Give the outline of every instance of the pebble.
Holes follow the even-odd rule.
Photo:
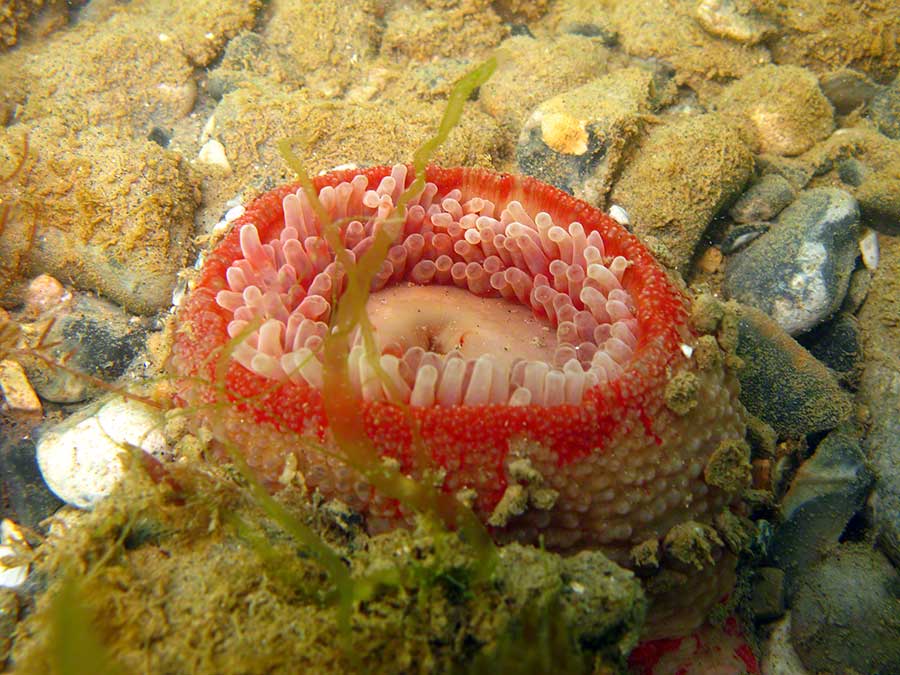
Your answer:
[[[773,563],[785,572],[787,593],[791,596],[811,565],[836,546],[849,521],[863,506],[874,478],[867,467],[859,439],[850,429],[842,427],[830,433],[820,442],[813,455],[801,465],[780,505],[780,522],[770,543],[770,555]]]
[[[834,107],[836,112],[841,115],[845,115],[868,104],[875,94],[879,91],[880,87],[865,74],[856,70],[842,68],[842,69],[824,74],[820,80],[821,89]]]
[[[700,0],[695,9],[695,15],[701,26],[711,34],[738,42],[743,44],[752,45],[756,44],[775,32],[775,26],[755,11],[746,9],[746,5],[739,8],[733,0]]]
[[[42,405],[37,395],[31,385],[21,364],[12,360],[0,360],[0,386],[5,404],[10,409],[20,413],[38,415],[42,412]]]
[[[92,406],[44,432],[37,445],[37,461],[45,481],[50,488],[60,499],[73,506],[85,509],[93,507],[98,501],[109,495],[122,478],[130,461],[128,453],[130,446],[138,447],[159,459],[166,455],[167,447],[162,432],[164,418],[158,411],[136,401],[115,396],[99,406]]]
[[[837,169],[840,180],[845,184],[852,187],[859,187],[871,172],[871,169],[858,159],[851,157],[838,162]]]
[[[844,385],[854,388],[858,385],[864,363],[862,337],[859,322],[852,314],[841,313],[836,319],[812,331],[804,341],[811,354],[837,374]]]
[[[10,424],[5,424],[0,430],[0,494],[4,495],[0,513],[5,518],[10,518],[28,528],[36,529],[43,520],[58,510],[62,503],[48,488],[42,477],[35,458],[36,449],[28,429],[18,429]]]
[[[870,227],[889,235],[895,236],[900,235],[900,160],[885,169],[871,172],[865,176],[855,192],[863,218]]]
[[[860,386],[861,399],[867,405],[871,418],[871,426],[865,442],[866,452],[877,480],[870,504],[872,525],[880,546],[896,565],[900,568],[900,445],[897,441],[900,436],[900,371],[889,363],[872,362],[868,364]]]
[[[520,170],[591,203],[601,203],[610,188],[613,178],[617,176],[626,151],[634,142],[641,128],[640,118],[651,111],[654,86],[653,73],[640,68],[629,68],[595,80],[546,100],[535,109],[524,124],[516,149],[516,158]]]
[[[812,147],[815,143],[828,137],[834,129],[833,108],[820,89],[816,77],[806,69],[789,65],[766,65],[759,67],[727,87],[718,100],[718,111],[738,120],[759,152],[791,156],[799,155]]]
[[[785,613],[784,573],[781,569],[774,567],[760,567],[755,571],[751,585],[749,608],[755,620],[761,622],[768,622],[782,617]]]
[[[893,139],[900,139],[900,75],[891,84],[883,88],[874,95],[869,106],[869,116],[881,133]]]
[[[729,211],[729,215],[737,223],[745,224],[757,221],[767,221],[773,218],[794,200],[796,192],[790,182],[785,178],[777,174],[766,174],[748,188],[738,199]]]
[[[810,568],[793,599],[791,623],[791,641],[806,668],[814,672],[847,673],[852,670],[860,675],[883,675],[900,672],[900,576],[883,555],[869,545],[863,544],[843,544]]]
[[[12,520],[4,519],[0,528],[0,559],[30,553],[31,549],[20,527]],[[19,565],[12,564],[8,566],[0,560],[0,588],[14,589],[20,587],[25,581],[29,573],[30,563]]]
[[[504,40],[498,48],[499,60],[498,67],[490,79],[480,87],[478,99],[480,106],[508,129],[518,129],[541,102],[586,83],[605,74],[608,51],[600,39],[571,34],[562,34],[551,39],[516,36]]]
[[[54,320],[46,337],[47,342],[54,345],[48,352],[55,359],[66,359],[67,367],[111,383],[120,378],[143,349],[148,335],[146,320],[136,318],[110,302],[84,293],[77,293],[68,305],[52,315]],[[33,385],[42,398],[56,403],[73,403],[83,401],[98,391],[87,379],[49,366],[41,360],[27,359],[25,363],[26,371]],[[45,327],[43,320],[50,317],[44,316],[30,327],[31,332],[43,331]]]
[[[227,173],[231,173],[231,167],[227,157],[225,149],[221,142],[215,139],[209,139],[201,148],[198,155],[198,160],[202,163],[214,166],[223,170]]]
[[[745,363],[738,373],[741,384],[740,399],[750,412],[768,424],[782,437],[801,437],[807,434],[832,429],[849,416],[852,408],[849,396],[840,387],[834,375],[805,349],[788,335],[766,313],[751,307],[741,307],[738,328],[737,354]]]
[[[732,124],[716,114],[704,114],[680,118],[652,128],[633,159],[624,168],[611,193],[611,201],[626,209],[634,225],[634,233],[643,238],[654,237],[666,247],[677,270],[684,272],[689,268],[696,249],[713,218],[743,190],[753,171],[753,156]]]
[[[777,222],[772,228],[729,259],[725,276],[725,290],[729,297],[762,310],[771,316],[791,335],[800,334],[816,326],[839,308],[846,292],[858,250],[859,212],[856,201],[848,192],[834,188],[817,188],[801,192],[797,199],[779,215]]]
[[[750,243],[766,232],[771,228],[771,223],[765,222],[751,222],[749,223],[738,223],[728,227],[719,245],[720,250],[727,255],[731,255],[744,248]]]
[[[790,641],[791,621],[790,612],[775,625],[763,649],[763,657],[761,665],[762,675],[811,675],[804,666]]]

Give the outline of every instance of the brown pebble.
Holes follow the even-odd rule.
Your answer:
[[[721,267],[723,260],[723,255],[721,250],[715,246],[711,246],[701,255],[697,263],[700,270],[710,274],[717,272]]]

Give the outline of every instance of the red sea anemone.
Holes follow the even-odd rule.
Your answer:
[[[715,358],[702,361],[692,354],[697,338],[689,326],[688,301],[637,239],[599,210],[537,180],[476,169],[429,167],[425,185],[406,203],[401,224],[396,222],[395,204],[412,180],[410,168],[402,166],[331,172],[312,181],[351,258],[358,260],[381,228],[393,241],[372,283],[367,308],[378,354],[367,354],[366,342],[357,334],[348,358],[349,383],[356,391],[363,431],[379,455],[397,461],[401,471],[421,480],[424,468],[442,491],[467,498],[498,539],[536,542],[540,536],[548,548],[600,547],[615,560],[628,565],[631,548],[649,540],[661,541],[673,527],[686,521],[710,522],[735,496],[707,483],[705,469],[720,445],[744,438],[744,421],[735,380]],[[383,496],[342,460],[322,400],[323,367],[322,346],[347,281],[305,191],[295,184],[267,192],[252,203],[206,260],[190,296],[179,313],[172,363],[186,383],[181,396],[212,416],[257,473],[274,488],[291,455],[309,487],[365,513],[370,531],[380,531],[405,521],[409,515],[397,501]]]

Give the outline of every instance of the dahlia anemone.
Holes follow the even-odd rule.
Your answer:
[[[296,184],[273,190],[251,203],[206,261],[180,314],[171,358],[176,374],[185,376],[181,396],[221,430],[263,480],[274,489],[287,467],[297,467],[310,487],[365,514],[368,530],[375,533],[409,521],[409,508],[377,491],[347,460],[323,396],[332,364],[325,353],[340,305],[352,300],[347,270],[384,236],[386,253],[358,302],[359,323],[346,336],[345,391],[332,390],[327,396],[345,397],[367,445],[407,476],[436,483],[440,491],[466,500],[499,541],[538,542],[557,550],[597,546],[619,563],[631,564],[630,551],[641,542],[661,541],[674,527],[687,521],[709,522],[737,498],[708,479],[710,458],[724,445],[743,438],[745,427],[735,379],[715,356],[697,357],[698,338],[690,327],[688,301],[635,237],[599,210],[537,180],[475,169],[428,167],[424,183],[412,188],[412,168],[401,165],[330,172],[313,180],[319,204]],[[333,226],[340,241],[329,240],[324,227]],[[708,595],[718,594],[722,587],[711,582]]]

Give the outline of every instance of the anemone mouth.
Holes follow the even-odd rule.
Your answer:
[[[466,405],[580,405],[589,392],[619,380],[640,364],[648,348],[654,351],[677,338],[672,332],[683,303],[636,240],[602,213],[540,182],[479,170],[429,169],[423,189],[409,200],[403,221],[397,222],[395,205],[412,180],[408,167],[399,165],[326,175],[316,188],[330,217],[340,224],[341,240],[353,259],[360,259],[381,228],[391,228],[392,245],[372,283],[368,309],[374,326],[382,378],[378,378],[358,334],[349,356],[351,383],[365,401],[395,400],[419,407]],[[232,355],[245,369],[264,378],[320,389],[322,385],[322,347],[333,306],[344,290],[345,274],[322,235],[322,228],[304,191],[291,185],[243,216],[224,274],[225,287],[215,293],[215,308],[226,316],[228,336],[239,340]]]

